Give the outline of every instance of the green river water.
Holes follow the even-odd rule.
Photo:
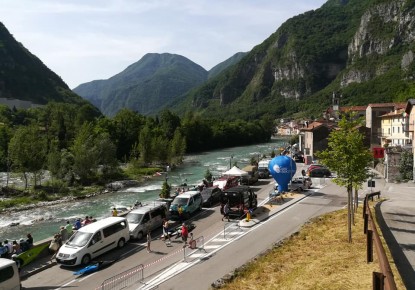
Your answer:
[[[115,192],[106,194],[80,201],[62,203],[57,205],[41,207],[30,210],[17,212],[10,214],[2,214],[0,222],[0,240],[8,239],[13,240],[25,237],[27,233],[31,233],[36,241],[51,237],[55,233],[59,231],[59,227],[65,224],[67,220],[74,222],[77,217],[82,218],[87,215],[98,219],[110,216],[110,212],[112,207],[117,205],[130,207],[137,200],[145,203],[157,199],[165,176],[163,176],[153,178],[147,182],[138,187],[129,188]],[[224,149],[199,153],[185,156],[184,164],[168,173],[168,181],[173,187],[181,184],[185,182],[189,185],[199,184],[202,180],[207,169],[211,171],[214,176],[218,176],[223,172],[229,169],[230,164],[237,163],[238,167],[242,168],[249,163],[252,156],[256,158],[265,154],[269,157],[272,150],[277,149],[286,144],[287,139],[272,139],[270,142],[261,144]],[[19,223],[19,226],[8,226],[12,223]]]

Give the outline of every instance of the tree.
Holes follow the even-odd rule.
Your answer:
[[[171,188],[166,179],[163,183],[161,191],[159,195],[162,198],[170,198],[170,192]]]
[[[400,176],[402,180],[412,180],[413,178],[413,153],[410,151],[404,150],[401,155],[399,164],[399,168]]]
[[[205,173],[204,177],[209,183],[213,181],[212,180],[213,177],[211,172],[208,168]]]
[[[186,141],[180,130],[181,129],[176,129],[172,140],[170,144],[170,151],[171,160],[173,163],[178,164],[182,162],[183,161],[183,157],[186,151]]]
[[[326,165],[333,171],[337,172],[337,177],[332,181],[340,186],[346,187],[348,196],[348,241],[352,243],[352,235],[351,228],[353,217],[353,203],[352,194],[353,188],[360,188],[366,180],[368,176],[368,165],[373,159],[371,152],[363,145],[363,136],[357,129],[360,124],[361,120],[354,120],[350,121],[343,118],[338,122],[339,130],[332,131],[328,139],[328,148],[325,150],[317,154],[322,164]]]
[[[18,171],[22,172],[25,180],[25,189],[27,189],[28,184],[27,173],[33,173],[34,177],[34,186],[37,186],[37,180],[38,172],[44,168],[46,161],[46,144],[44,136],[39,131],[35,125],[24,127],[19,127],[10,141],[9,148],[10,157],[15,167]]]
[[[95,145],[95,137],[93,133],[93,127],[91,123],[84,123],[80,129],[77,135],[71,148],[71,152],[74,158],[73,169],[74,173],[78,175],[81,183],[83,184],[91,178],[94,170],[96,170],[99,162],[99,153]]]

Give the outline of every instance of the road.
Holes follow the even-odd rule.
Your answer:
[[[325,187],[314,192],[300,201],[251,228],[240,229],[233,223],[222,222],[218,207],[205,209],[192,218],[192,222],[197,226],[193,231],[195,237],[204,237],[206,253],[202,252],[191,255],[184,261],[182,242],[178,240],[172,239],[172,246],[168,247],[164,242],[158,239],[151,243],[152,253],[146,253],[144,241],[134,241],[129,243],[122,249],[118,249],[99,257],[99,260],[107,260],[120,259],[115,263],[107,268],[83,277],[74,276],[73,272],[79,268],[64,268],[58,265],[45,270],[26,279],[22,283],[25,289],[97,289],[103,281],[110,277],[128,270],[140,264],[144,266],[144,284],[136,284],[127,289],[147,288],[158,287],[157,289],[208,289],[212,283],[269,248],[275,243],[282,240],[298,230],[306,222],[313,217],[344,207],[346,203],[346,197],[345,190],[327,181]],[[274,186],[270,179],[260,183],[256,188],[259,203],[267,198],[269,190]],[[153,237],[160,237],[161,230],[153,233]],[[320,185],[321,180],[313,180],[314,184]],[[226,236],[222,235],[226,226]]]

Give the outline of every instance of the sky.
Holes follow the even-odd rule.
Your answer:
[[[99,79],[107,79],[123,70],[128,66],[138,61],[147,53],[169,53],[182,55],[208,70],[238,52],[246,52],[264,41],[288,19],[294,16],[321,7],[327,0],[0,0],[0,20],[14,37],[66,82],[71,89],[83,83]]]

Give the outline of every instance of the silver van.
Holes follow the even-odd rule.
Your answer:
[[[81,264],[86,265],[94,258],[114,248],[122,248],[130,238],[129,232],[128,221],[123,217],[110,217],[94,222],[83,227],[76,231],[65,244],[61,246],[57,254],[56,259],[57,263],[69,266],[73,266]]]
[[[126,218],[128,222],[129,226],[129,230],[131,238],[136,239],[140,239],[150,231],[162,226],[163,222],[163,219],[167,217],[168,213],[167,204],[164,202],[155,202],[150,205],[143,205],[143,206],[133,210],[127,214]]]
[[[4,258],[0,258],[0,289],[14,290],[18,290],[21,289],[21,285],[20,278],[16,262],[12,260]]]

